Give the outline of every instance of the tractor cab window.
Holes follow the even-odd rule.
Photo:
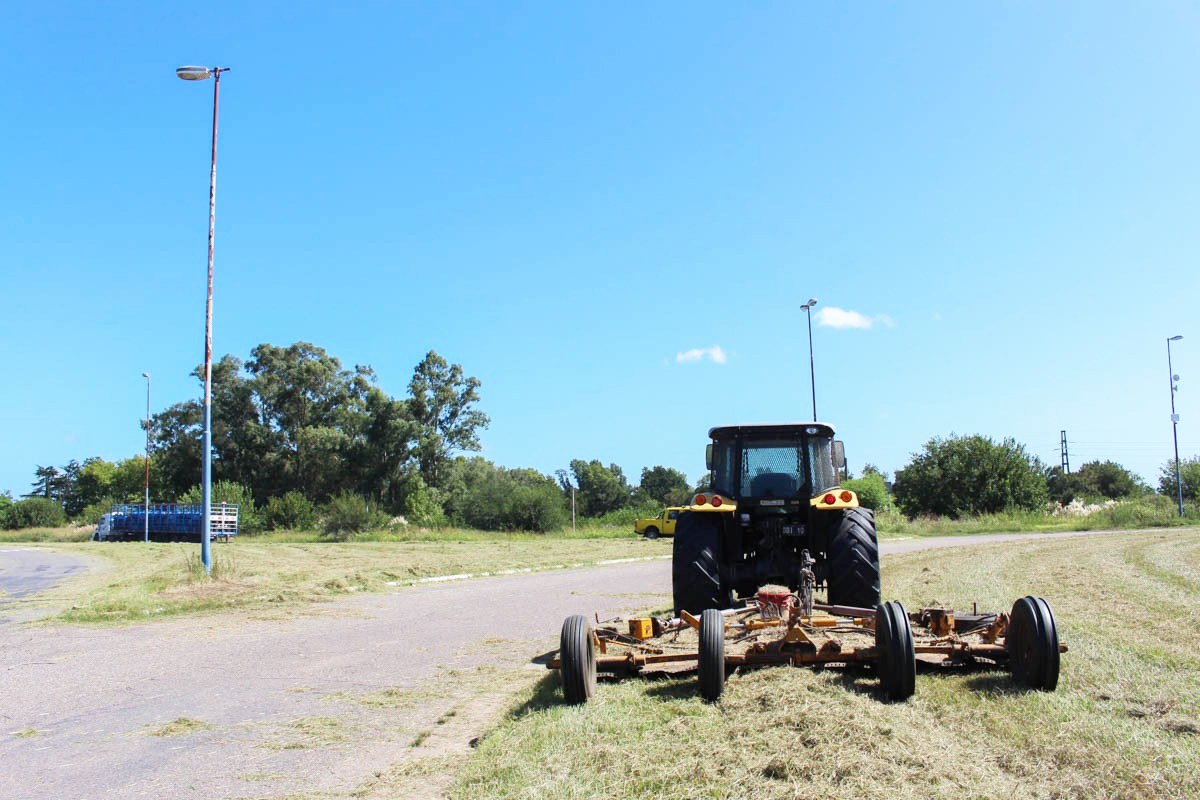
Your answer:
[[[797,440],[780,439],[776,440],[759,440],[746,442],[742,454],[742,467],[739,490],[739,497],[772,498],[793,497],[805,484],[803,452]]]
[[[735,496],[738,485],[735,473],[737,461],[735,457],[736,449],[735,443],[730,441],[718,441],[713,443],[711,453],[711,490],[715,493],[731,497]]]
[[[839,480],[833,459],[833,442],[831,438],[820,437],[808,439],[809,462],[812,466],[813,478],[812,494],[816,494],[839,485]]]

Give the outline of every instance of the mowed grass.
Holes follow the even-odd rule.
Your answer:
[[[441,532],[426,541],[296,542],[261,536],[211,544],[212,575],[205,575],[197,544],[125,542],[56,542],[52,544],[25,543],[22,547],[42,547],[94,561],[94,569],[53,589],[41,600],[64,608],[50,621],[92,624],[125,623],[149,618],[230,610],[262,611],[285,610],[361,592],[393,591],[424,579],[449,576],[497,574],[591,565],[612,560],[669,557],[671,540],[650,541],[627,534],[619,538],[546,537],[533,535],[485,535],[466,532]]]
[[[582,707],[563,706],[556,675],[550,672],[481,744],[450,794],[454,798],[591,798],[598,797],[755,799],[835,798],[1200,798],[1200,531],[1184,529],[978,546],[885,557],[884,597],[903,601],[909,609],[939,603],[960,608],[1005,609],[1026,593],[1046,597],[1055,612],[1062,640],[1068,644],[1058,691],[1047,693],[1018,690],[1004,671],[921,672],[915,697],[904,703],[881,702],[873,673],[775,667],[732,675],[719,704],[705,704],[697,695],[695,676],[601,683],[592,701]]]

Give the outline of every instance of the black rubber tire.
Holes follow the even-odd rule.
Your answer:
[[[1056,625],[1051,609],[1043,598],[1027,596],[1016,601],[1011,612],[1008,632],[1005,639],[1014,681],[1025,688],[1043,691],[1053,691],[1058,683],[1060,668],[1059,642]]]
[[[645,538],[650,539],[657,539],[659,535],[659,530],[652,526],[647,528],[644,533]]]
[[[581,615],[574,615],[567,618],[563,624],[560,637],[560,672],[564,697],[568,704],[583,704],[594,694],[596,682],[596,668],[595,645],[589,620]]]
[[[879,553],[875,523],[872,510],[863,508],[845,509],[830,536],[827,569],[828,600],[829,604],[873,609],[881,600]]]
[[[1039,608],[1041,616],[1043,635],[1041,641],[1043,657],[1043,680],[1040,689],[1044,691],[1054,691],[1058,683],[1060,671],[1060,659],[1059,638],[1055,619],[1048,603],[1043,598],[1037,597],[1035,601]]]
[[[699,683],[701,696],[708,702],[716,702],[722,694],[726,675],[724,646],[725,642],[725,621],[720,611],[715,609],[707,609],[702,612],[699,633]]]
[[[888,700],[901,701],[911,697],[915,691],[915,647],[910,624],[906,611],[901,603],[893,601],[876,605],[876,665],[882,692]]]
[[[696,615],[709,608],[724,609],[733,604],[729,587],[722,585],[719,563],[722,525],[721,515],[713,512],[697,512],[685,511],[679,515],[673,542],[672,581],[674,609],[676,617],[684,610]]]

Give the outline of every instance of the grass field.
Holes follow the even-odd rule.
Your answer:
[[[240,537],[230,542],[213,542],[211,576],[204,575],[197,544],[90,542],[91,527],[0,531],[0,542],[46,547],[91,558],[101,568],[54,594],[72,599],[57,621],[87,624],[124,623],[154,617],[231,610],[285,609],[357,592],[386,591],[424,579],[461,574],[482,575],[524,570],[545,570],[621,559],[670,556],[671,539],[648,541],[632,534],[629,526],[588,521],[576,530],[549,534],[489,533],[456,529],[397,529],[361,534],[350,542],[327,542],[315,532],[288,532]],[[1018,512],[957,520],[934,518],[907,519],[894,511],[878,514],[879,539],[978,534],[1006,531],[1063,531],[1134,526],[1138,524],[1179,524],[1175,516],[1143,518],[1148,509],[1158,514],[1157,504],[1133,504],[1086,517],[1064,517]]]
[[[481,744],[451,793],[453,798],[715,798],[764,800],[806,798],[1200,798],[1200,531],[1187,529],[914,553],[884,558],[884,594],[913,608],[934,603],[1004,610],[1025,593],[1047,597],[1055,612],[1063,640],[1069,645],[1058,690],[1049,694],[1016,689],[1005,672],[919,674],[916,696],[906,703],[881,703],[871,673],[772,668],[732,675],[720,703],[709,705],[697,698],[695,677],[602,683],[592,701],[581,708],[562,705],[555,675],[548,673]]]
[[[562,705],[556,674],[518,671],[477,690],[510,707],[470,756],[420,756],[424,743],[413,743],[414,758],[360,789],[371,797],[405,796],[411,787],[432,781],[456,798],[616,797],[761,799],[806,798],[1200,798],[1200,529],[1180,528],[1072,539],[998,544],[884,557],[884,598],[902,600],[909,609],[932,604],[1007,610],[1020,595],[1035,594],[1049,599],[1067,645],[1059,689],[1049,694],[1018,690],[1005,672],[921,673],[915,698],[899,705],[880,702],[872,673],[776,668],[734,674],[718,705],[698,699],[695,677],[602,683],[593,701],[583,708]],[[459,531],[430,532],[405,539],[327,543],[295,537],[256,537],[214,546],[213,578],[204,577],[194,545],[86,542],[67,531],[47,531],[40,546],[93,558],[102,567],[56,591],[49,601],[70,599],[57,622],[119,624],[165,615],[222,611],[294,614],[300,606],[363,591],[385,591],[426,577],[554,568],[617,559],[667,556],[671,540],[647,541],[620,531],[564,536],[485,535]],[[945,528],[899,532],[882,529],[881,538],[946,533]]]
[[[293,610],[298,606],[362,592],[389,591],[429,578],[557,569],[616,560],[670,556],[670,540],[651,541],[627,536],[620,538],[554,538],[526,535],[492,536],[462,533],[430,541],[362,541],[347,543],[293,542],[257,537],[213,544],[211,578],[205,575],[199,556],[199,545],[175,543],[65,542],[27,545],[85,557],[95,562],[98,568],[52,591],[42,602],[68,606],[53,617],[51,621],[81,624],[114,624],[167,616],[234,610],[252,611]]]

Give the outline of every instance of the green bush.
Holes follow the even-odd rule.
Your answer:
[[[347,491],[332,498],[321,514],[321,532],[323,537],[336,541],[343,541],[353,538],[356,534],[388,527],[389,517],[364,498]]]
[[[30,497],[18,501],[0,509],[3,515],[2,526],[6,529],[21,529],[37,527],[53,528],[66,525],[66,514],[58,501],[43,497]]]
[[[1178,505],[1175,499],[1162,495],[1147,495],[1139,498],[1121,501],[1110,507],[1094,511],[1086,517],[1087,527],[1094,529],[1120,529],[1162,527],[1179,524]]]
[[[933,438],[927,442],[923,453],[915,455],[909,465],[897,472],[893,489],[897,506],[910,517],[931,514],[954,518],[1019,510],[1041,510],[1049,500],[1044,466],[1038,458],[1027,453],[1024,446],[1009,437],[999,443],[980,435],[960,437],[952,435],[946,439]]]
[[[626,528],[632,531],[636,519],[653,517],[657,515],[663,510],[663,506],[656,504],[650,504],[610,511],[592,521],[604,527],[613,527]]]
[[[76,523],[89,525],[98,524],[102,516],[107,513],[114,502],[109,497],[104,499],[91,503],[84,507],[75,520]]]
[[[1183,487],[1182,496],[1185,501],[1194,502],[1200,502],[1200,457],[1193,457],[1179,461],[1179,473]],[[1159,487],[1158,491],[1165,496],[1172,498],[1178,498],[1179,484],[1176,480],[1176,464],[1174,460],[1169,460],[1160,469]]]
[[[446,525],[446,516],[438,499],[439,492],[428,487],[418,473],[412,473],[406,477],[402,483],[403,500],[402,511],[407,522],[422,527],[440,527]]]
[[[865,507],[877,511],[892,509],[893,503],[883,476],[877,472],[867,472],[859,479],[849,479],[842,482],[843,487],[851,490],[858,494],[860,504]]]
[[[564,506],[561,492],[554,486],[526,486],[516,486],[505,499],[502,517],[502,530],[527,531],[543,533],[563,528],[569,522],[569,512]]]
[[[261,532],[263,528],[262,518],[257,512],[250,490],[240,484],[230,481],[218,481],[212,484],[211,495],[211,503],[238,504],[238,529],[240,534],[252,534]],[[181,495],[178,502],[189,504],[202,504],[202,486],[196,485]]]
[[[315,529],[317,522],[317,513],[314,504],[299,491],[290,491],[280,497],[273,497],[269,499],[262,513],[264,524],[267,530],[291,530],[298,531]]]

